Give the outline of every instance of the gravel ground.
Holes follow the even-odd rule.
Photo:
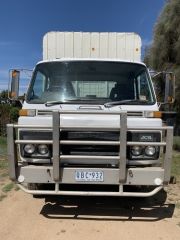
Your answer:
[[[0,239],[3,240],[34,240],[69,239],[73,240],[90,239],[120,239],[124,240],[128,239],[165,240],[180,240],[180,204],[179,200],[180,188],[180,183],[168,187],[168,192],[162,191],[154,197],[146,199],[142,198],[116,198],[74,197],[46,196],[48,197],[37,199],[19,190],[11,190],[7,195],[0,203]]]

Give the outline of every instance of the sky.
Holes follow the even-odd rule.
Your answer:
[[[1,0],[0,3],[0,91],[8,88],[9,73],[9,69],[15,68],[26,69],[33,69],[36,63],[42,59],[42,39],[45,33],[49,31],[74,31],[97,32],[137,32],[142,38],[143,49],[152,42],[153,32],[154,25],[159,15],[162,10],[166,0],[82,0],[5,0]],[[24,74],[29,76],[30,73],[24,72]]]

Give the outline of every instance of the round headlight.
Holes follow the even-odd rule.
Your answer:
[[[132,155],[137,156],[141,155],[142,151],[142,147],[140,146],[133,146],[131,149],[131,151]]]
[[[156,152],[156,148],[153,146],[147,146],[145,149],[145,154],[148,156],[153,156]]]
[[[39,145],[38,146],[38,152],[42,155],[43,155],[47,154],[49,150],[47,145],[43,144]]]
[[[24,151],[29,154],[33,154],[35,151],[35,146],[32,144],[26,144],[24,147]]]

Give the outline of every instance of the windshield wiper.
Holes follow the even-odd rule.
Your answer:
[[[67,99],[55,101],[49,101],[45,103],[45,106],[51,106],[61,104],[69,104],[73,102],[76,103],[81,104],[85,104],[90,103],[90,104],[94,102],[97,102],[98,100],[99,99],[89,98],[74,98],[70,99]]]
[[[67,99],[55,101],[49,101],[45,103],[45,106],[51,106],[61,104],[69,104],[73,102],[80,101],[85,101],[88,99],[77,98],[73,98],[71,99]]]
[[[104,106],[108,108],[119,105],[125,105],[130,103],[133,104],[144,104],[148,102],[147,100],[132,99],[127,99],[125,100],[110,102],[105,103]]]
[[[51,106],[60,104],[65,103],[67,102],[65,101],[49,101],[45,103],[45,106]]]

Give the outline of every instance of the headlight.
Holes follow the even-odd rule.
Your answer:
[[[43,144],[39,145],[38,146],[38,150],[39,154],[43,155],[47,154],[49,150],[47,145]]]
[[[24,151],[28,154],[33,154],[35,151],[35,146],[32,144],[26,144],[24,147]]]
[[[131,149],[131,151],[132,155],[137,156],[141,155],[142,151],[142,147],[140,146],[133,146]]]
[[[152,160],[158,160],[160,153],[160,147],[158,146],[153,146],[153,142],[161,142],[161,132],[159,131],[128,131],[127,137],[127,141],[131,142],[140,142],[138,143],[145,142],[150,142],[146,146],[142,144],[141,146],[140,144],[136,145],[128,146],[127,151],[127,156],[129,160],[141,161]]]
[[[153,156],[156,152],[156,148],[153,146],[147,146],[145,149],[145,154],[148,156]]]

